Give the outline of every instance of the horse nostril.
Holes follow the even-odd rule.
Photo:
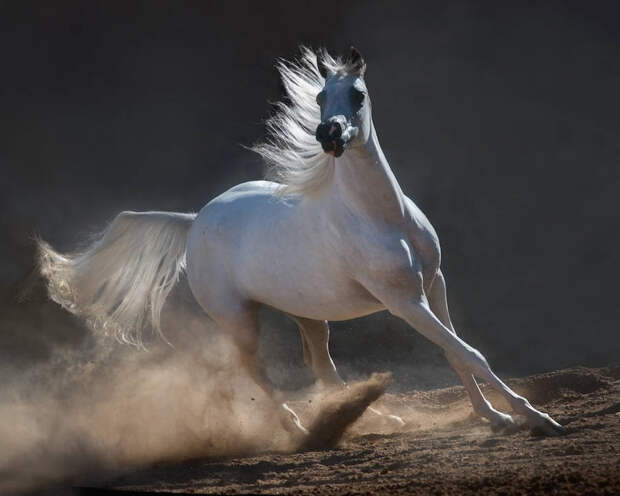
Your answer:
[[[321,123],[317,127],[315,135],[317,141],[322,142],[331,141],[336,140],[342,137],[343,133],[343,126],[341,122],[337,120],[330,120],[330,121]]]
[[[341,137],[342,133],[342,128],[339,122],[332,122],[329,129],[328,136],[332,139],[333,139]]]
[[[315,136],[317,140],[321,145],[324,152],[336,157],[340,157],[344,152],[344,148],[346,144],[343,135],[345,134],[346,124],[337,118],[330,118],[327,122],[323,122],[318,125],[316,129]]]
[[[322,123],[317,126],[316,133],[315,133],[317,141],[322,142],[323,142],[329,139],[329,125],[325,123]]]

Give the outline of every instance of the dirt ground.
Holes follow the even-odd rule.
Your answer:
[[[574,368],[507,381],[515,390],[527,396],[534,405],[547,412],[566,427],[566,436],[551,438],[535,437],[524,427],[510,434],[492,432],[487,423],[473,416],[465,393],[462,387],[384,396],[374,404],[377,410],[401,416],[407,423],[400,428],[396,422],[368,411],[350,427],[337,447],[319,451],[267,454],[233,459],[197,460],[172,464],[161,464],[99,484],[100,489],[80,489],[79,494],[102,494],[108,490],[137,492],[208,494],[392,494],[620,494],[620,366],[601,369]],[[307,422],[308,399],[289,402]],[[507,409],[501,399],[484,387],[486,395],[496,406]]]

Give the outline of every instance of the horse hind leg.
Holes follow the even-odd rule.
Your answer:
[[[455,354],[445,353],[448,361],[459,377],[470,398],[474,412],[478,415],[490,421],[492,430],[496,430],[513,427],[515,423],[511,416],[496,410],[484,396],[481,391],[473,375],[463,365]],[[432,311],[442,323],[442,324],[456,335],[449,313],[446,292],[445,280],[443,275],[440,270],[434,280],[428,295],[429,303]]]
[[[308,432],[292,409],[285,403],[279,404],[276,400],[273,388],[263,369],[258,356],[259,337],[260,333],[258,318],[258,311],[259,305],[255,303],[232,305],[231,311],[225,314],[208,312],[219,326],[231,336],[239,352],[240,362],[243,368],[263,391],[272,403],[279,415],[279,420],[282,426],[291,436],[295,442],[299,442],[306,438]]]
[[[271,385],[258,358],[257,350],[251,352],[238,346],[241,357],[241,363],[244,368],[257,385],[263,390],[270,400],[276,404],[278,403],[275,398],[275,394]],[[295,412],[285,403],[277,404],[281,425],[297,441],[304,439],[308,432]]]
[[[345,383],[339,375],[329,352],[329,326],[327,321],[313,320],[294,316],[290,316],[297,322],[301,336],[304,360],[307,365],[312,369],[315,376],[326,387],[345,386]],[[367,409],[372,413],[389,421],[396,424],[400,428],[406,424],[400,417],[390,414],[385,414],[370,405]]]
[[[315,320],[292,316],[298,325],[302,342],[304,361],[312,370],[315,376],[323,385],[328,387],[335,386],[344,385],[344,382],[338,373],[334,363],[329,352],[329,327],[326,321]]]

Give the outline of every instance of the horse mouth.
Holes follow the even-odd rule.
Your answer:
[[[344,152],[347,143],[339,137],[331,140],[320,141],[321,145],[325,153],[335,157],[340,157]]]
[[[323,148],[326,153],[335,157],[340,157],[344,152],[344,142],[340,141],[333,141],[326,144],[322,144]]]

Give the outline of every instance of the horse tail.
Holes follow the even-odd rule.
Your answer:
[[[40,271],[47,281],[49,296],[68,311],[83,318],[94,331],[112,335],[122,342],[144,347],[142,338],[143,330],[148,327],[164,339],[160,324],[161,312],[166,299],[185,267],[188,231],[196,215],[164,212],[121,212],[97,239],[82,251],[66,254],[59,253],[43,240],[38,240]]]

